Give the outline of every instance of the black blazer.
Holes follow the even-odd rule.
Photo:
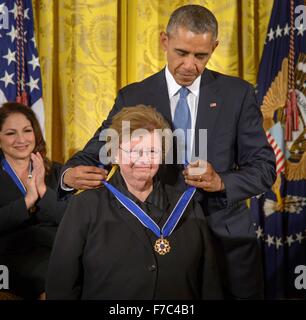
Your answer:
[[[222,299],[222,292],[219,281],[219,277],[209,231],[205,217],[200,206],[192,199],[172,234],[167,238],[170,242],[171,250],[165,255],[160,255],[154,251],[153,246],[157,238],[154,234],[143,226],[106,188],[102,188],[86,191],[72,198],[58,231],[52,254],[50,260],[46,291],[48,299],[152,299]],[[181,194],[171,186],[164,186],[158,183],[143,205],[160,226],[164,224],[175,205]],[[132,198],[118,172],[115,177],[110,180],[119,190]]]
[[[207,159],[221,176],[227,192],[208,193],[200,190],[197,196],[204,210],[208,216],[209,225],[218,240],[218,247],[217,251],[220,261],[220,266],[225,286],[233,295],[244,298],[258,295],[262,290],[262,279],[260,258],[250,211],[246,206],[243,200],[266,191],[271,187],[276,178],[275,167],[275,157],[272,149],[268,143],[262,125],[262,115],[258,106],[254,91],[250,84],[242,80],[205,69],[201,78],[199,103],[196,124],[196,129],[208,129]],[[164,70],[140,82],[129,85],[120,90],[116,99],[115,104],[108,117],[82,151],[78,152],[69,160],[64,168],[80,165],[98,165],[99,151],[103,144],[99,139],[100,130],[109,126],[112,117],[125,106],[134,106],[138,104],[152,105],[161,113],[170,124],[172,123],[170,106],[165,74]],[[175,184],[180,180],[182,168],[174,165],[168,165],[162,176],[166,183]],[[195,148],[198,143],[198,135],[196,130],[195,141]],[[65,192],[59,188],[59,196],[65,196]],[[182,188],[186,187],[181,183]],[[215,107],[210,106],[215,103]]]
[[[57,226],[63,216],[66,206],[66,201],[57,201],[56,189],[61,168],[61,165],[53,162],[50,174],[46,178],[47,190],[43,198],[36,203],[36,212],[30,217],[24,200],[24,196],[8,174],[0,167],[0,254],[7,254],[11,252],[21,252],[30,249],[34,244],[34,242],[40,241],[47,246],[51,246],[54,236],[54,232],[50,230],[51,234],[48,234],[48,228],[42,229],[35,227],[39,225],[50,226]]]

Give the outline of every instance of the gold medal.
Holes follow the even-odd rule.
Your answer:
[[[155,251],[161,255],[165,255],[165,254],[169,253],[170,249],[171,249],[169,241],[161,237],[157,240],[156,241],[154,247]]]
[[[182,195],[172,211],[169,216],[166,222],[162,227],[158,226],[154,220],[140,207],[133,201],[120,192],[117,188],[113,186],[107,181],[103,181],[104,186],[108,189],[127,210],[136,218],[140,221],[142,225],[153,232],[158,238],[155,243],[153,247],[156,252],[161,255],[164,255],[170,252],[171,248],[169,241],[163,237],[168,237],[171,235],[193,196],[196,190],[196,187],[188,187],[186,191]],[[114,166],[111,171],[110,175],[115,171]]]

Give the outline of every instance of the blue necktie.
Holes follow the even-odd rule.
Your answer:
[[[184,130],[185,143],[184,147],[178,145],[177,147],[179,153],[179,150],[183,151],[184,149],[185,153],[185,158],[181,158],[187,160],[187,155],[189,151],[190,147],[190,141],[187,141],[188,136],[187,135],[187,129],[191,129],[191,116],[187,100],[187,97],[190,92],[186,87],[182,87],[179,91],[180,97],[176,107],[173,122],[174,128],[177,129],[179,128]],[[185,161],[182,162],[185,163]]]

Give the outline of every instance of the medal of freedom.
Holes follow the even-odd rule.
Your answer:
[[[119,202],[133,215],[141,222],[141,224],[153,232],[158,238],[154,245],[154,249],[159,255],[164,255],[170,252],[171,247],[169,241],[163,237],[169,237],[172,233],[183,214],[191,199],[196,191],[196,187],[188,187],[186,191],[182,195],[178,201],[176,205],[172,211],[168,219],[161,229],[150,216],[145,212],[133,201],[123,194],[115,187],[106,181],[103,181],[103,183],[108,190],[113,193]]]
[[[164,255],[170,252],[171,247],[169,241],[163,238],[158,238],[160,239],[156,240],[154,247],[154,250],[161,255]]]

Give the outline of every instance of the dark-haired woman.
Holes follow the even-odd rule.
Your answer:
[[[38,122],[32,110],[24,105],[13,103],[6,103],[0,109],[0,265],[6,265],[9,270],[9,286],[11,291],[27,299],[44,298],[45,286],[45,280],[50,252],[58,225],[66,208],[66,203],[57,201],[55,189],[57,184],[60,168],[59,164],[50,162],[46,156],[46,145]]]

